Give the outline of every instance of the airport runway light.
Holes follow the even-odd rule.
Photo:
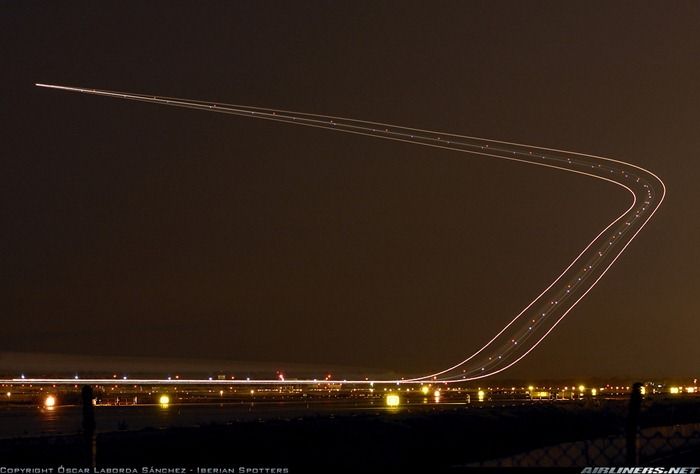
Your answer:
[[[166,394],[164,394],[159,397],[159,402],[161,406],[165,406],[169,405],[170,401],[170,397]]]
[[[386,405],[389,407],[398,407],[400,404],[400,398],[397,394],[391,393],[390,393],[386,395]]]
[[[48,408],[52,408],[54,407],[56,403],[56,399],[54,396],[50,395],[48,395],[45,400],[44,402],[44,406]]]

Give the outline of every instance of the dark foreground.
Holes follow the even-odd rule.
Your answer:
[[[448,407],[437,409],[407,409],[361,413],[327,414],[289,419],[251,420],[186,428],[150,429],[128,432],[99,433],[96,437],[94,456],[97,466],[127,466],[141,470],[142,466],[219,467],[262,469],[247,472],[276,472],[265,468],[278,468],[293,472],[316,470],[363,472],[461,470],[469,464],[498,458],[564,442],[590,439],[623,433],[627,414],[627,404],[623,401],[609,401],[595,406],[583,403],[536,403],[516,406]],[[13,439],[0,441],[0,465],[54,465],[73,466],[90,465],[89,444],[79,435]],[[645,407],[641,426],[656,426],[700,422],[700,404],[696,402],[681,403],[660,401]],[[700,464],[700,450],[684,449],[653,459],[643,459],[644,464],[674,465],[674,458],[686,466]]]

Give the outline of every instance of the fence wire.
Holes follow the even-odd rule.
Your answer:
[[[568,467],[599,466],[618,466],[628,464],[627,438],[623,435],[615,435],[602,438],[557,444],[502,458],[474,463],[469,466],[490,467]],[[636,463],[642,465],[655,463],[674,456],[696,451],[700,454],[700,424],[686,424],[648,428],[637,431],[636,448],[638,456]]]

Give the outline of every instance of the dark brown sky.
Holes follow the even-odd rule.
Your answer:
[[[230,102],[368,119],[606,155],[648,167],[664,178],[670,194],[658,215],[596,289],[532,355],[506,375],[526,378],[583,375],[694,375],[700,372],[700,277],[699,162],[700,139],[700,4],[696,2],[407,2],[210,2],[59,2],[5,1],[0,7],[1,98],[0,236],[0,351],[191,357],[368,366],[410,371],[439,368],[467,355],[531,300],[628,201],[614,186],[554,171],[323,131],[34,88],[41,82]]]

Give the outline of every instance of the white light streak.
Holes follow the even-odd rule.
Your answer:
[[[37,83],[39,87],[159,104],[317,128],[481,156],[519,162],[573,173],[611,183],[631,193],[631,205],[598,233],[555,279],[519,313],[479,349],[464,359],[440,371],[417,377],[394,380],[342,380],[344,384],[401,383],[421,383],[428,379],[449,383],[486,378],[510,368],[537,347],[584,297],[590,292],[654,215],[665,198],[666,190],[664,183],[657,175],[636,165],[604,157],[562,150],[394,125],[385,123],[275,109],[193,100]],[[150,385],[181,384],[320,384],[316,379],[288,379],[280,376],[276,379],[210,380],[130,379],[128,383]],[[21,378],[2,382],[17,383],[60,384],[73,379],[35,379]],[[82,379],[81,384],[121,383],[112,379]],[[636,208],[638,202],[644,202],[642,207]]]

